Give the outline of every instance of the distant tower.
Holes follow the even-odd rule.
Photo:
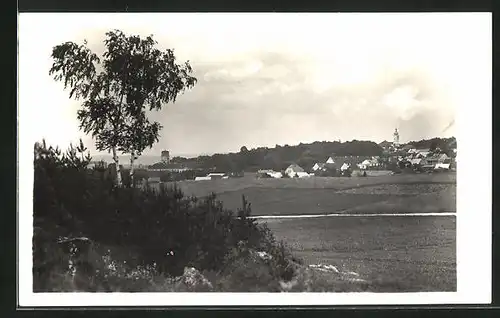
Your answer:
[[[394,140],[393,138],[393,143],[394,147],[398,147],[400,144],[399,133],[397,128],[396,128],[394,133],[393,136]]]
[[[170,161],[169,151],[164,150],[164,151],[161,152],[161,162],[168,164]]]

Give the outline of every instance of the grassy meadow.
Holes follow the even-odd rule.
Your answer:
[[[317,177],[285,179],[269,179],[265,178],[261,179],[256,178],[254,174],[247,174],[241,178],[236,178],[205,181],[199,181],[189,180],[173,183],[166,183],[171,186],[175,184],[187,195],[193,195],[199,197],[205,196],[213,192],[218,194],[251,188],[280,189],[318,189],[326,189],[343,190],[362,187],[389,184],[420,184],[429,183],[456,184],[456,173],[438,173],[436,174],[408,174],[372,177]]]
[[[306,264],[331,264],[342,271],[351,271],[357,273],[361,279],[367,280],[362,289],[356,291],[390,292],[456,291],[456,220],[455,216],[419,217],[399,217],[330,217],[295,219],[276,219],[264,221],[277,237],[285,241],[296,256],[302,258]]]
[[[246,196],[251,205],[253,215],[290,215],[313,214],[346,213],[414,213],[437,212],[451,212],[456,210],[456,174],[424,174],[371,177],[333,178],[316,177],[297,179],[258,179],[252,176],[235,179],[204,181],[185,181],[176,183],[187,195],[204,196],[214,191],[227,208],[234,209],[241,207],[242,194]]]
[[[355,217],[328,217],[293,219],[269,219],[263,220],[278,238],[288,244],[294,254],[309,264],[330,264],[345,272],[354,272],[363,282],[344,284],[340,282],[331,283],[340,291],[397,292],[428,291],[456,291],[456,216],[418,216],[404,217],[398,216],[364,217],[360,215]],[[257,179],[250,175],[245,178],[199,182],[185,181],[176,184],[189,195],[205,195],[214,191],[227,208],[236,209],[241,206],[241,196],[245,195],[251,205],[253,215],[288,215],[342,213],[356,214],[371,213],[405,213],[456,212],[456,174],[422,174],[373,177],[327,178],[314,177],[301,179]]]

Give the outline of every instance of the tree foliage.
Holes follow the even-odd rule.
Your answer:
[[[128,36],[118,30],[105,33],[105,51],[100,58],[88,48],[86,41],[81,45],[71,42],[66,42],[54,47],[51,55],[53,62],[49,74],[54,76],[54,80],[64,82],[64,89],[70,88],[69,97],[84,101],[77,115],[82,130],[87,134],[91,134],[96,141],[96,149],[100,151],[113,151],[115,162],[118,166],[116,151],[131,154],[131,163],[147,148],[152,146],[158,141],[161,124],[157,122],[149,122],[145,111],[161,110],[163,104],[176,101],[178,96],[195,85],[197,79],[191,75],[192,69],[188,61],[178,65],[173,50],[169,49],[162,51],[157,48],[157,42],[150,36],[143,38],[134,35]]]

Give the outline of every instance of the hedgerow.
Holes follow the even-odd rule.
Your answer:
[[[202,199],[186,196],[176,187],[160,186],[158,190],[151,187],[139,188],[131,185],[120,187],[115,186],[113,171],[101,168],[89,169],[90,156],[85,156],[83,144],[75,148],[71,146],[64,154],[58,148],[48,147],[44,142],[35,144],[34,173],[34,218],[33,259],[34,291],[58,290],[129,291],[162,290],[178,290],[176,283],[170,279],[184,275],[187,268],[194,268],[204,273],[211,273],[220,281],[215,285],[224,290],[240,290],[232,284],[238,280],[247,287],[249,279],[266,290],[278,290],[279,282],[289,280],[293,277],[297,262],[293,259],[285,246],[276,241],[269,229],[250,218],[251,206],[243,196],[242,207],[237,211],[227,210],[214,194]],[[258,275],[252,274],[252,262],[246,263],[254,253],[263,253],[270,258],[255,262],[254,268],[264,272]],[[76,268],[79,273],[75,279]],[[158,283],[159,276],[164,278]]]

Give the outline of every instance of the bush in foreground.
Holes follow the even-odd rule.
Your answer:
[[[177,188],[160,187],[159,191],[151,188],[115,187],[112,173],[102,169],[86,169],[91,159],[84,155],[84,147],[71,147],[64,155],[60,150],[38,143],[35,147],[34,217],[33,258],[34,291],[190,291],[199,288],[216,291],[280,291],[280,282],[290,280],[294,276],[297,265],[286,248],[277,242],[269,230],[248,217],[252,211],[250,205],[243,197],[242,208],[235,212],[225,209],[214,194],[206,198],[187,197]],[[212,277],[214,281],[202,284],[195,283],[197,275],[201,277]]]

